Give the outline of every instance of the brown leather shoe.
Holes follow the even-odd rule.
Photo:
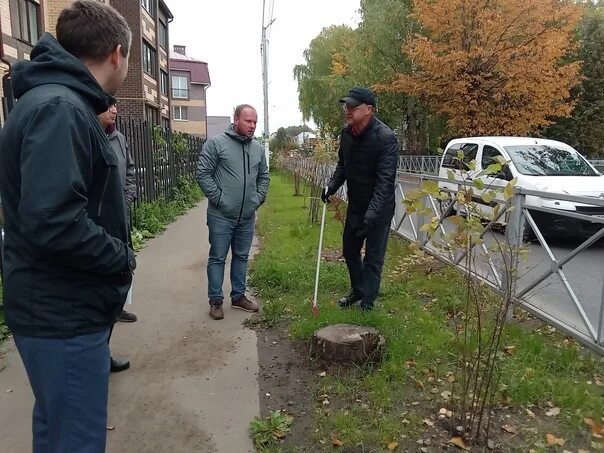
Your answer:
[[[232,302],[232,308],[240,309],[251,313],[258,312],[259,308],[257,304],[251,301],[244,295],[235,301]]]
[[[209,313],[211,318],[215,320],[219,320],[224,318],[224,313],[223,309],[222,304],[210,304],[210,311]]]

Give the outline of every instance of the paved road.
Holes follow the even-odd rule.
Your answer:
[[[567,278],[594,328],[598,330],[602,299],[604,276],[604,240],[583,251],[562,268]],[[563,321],[566,326],[567,331],[589,337],[587,328],[561,280],[558,275],[552,275],[529,293],[525,300],[529,306],[542,311],[554,318]],[[518,285],[519,290],[523,289],[545,271],[551,268],[551,262],[546,252],[538,242],[529,245],[529,251],[528,261],[521,264]],[[581,243],[571,238],[567,240],[550,244],[552,251],[558,260],[562,259]],[[493,281],[493,275],[483,254],[479,266],[482,270],[483,275]],[[408,236],[412,236],[412,228],[410,222],[406,220],[398,231]],[[417,184],[410,180],[406,179],[401,181],[404,191],[410,191],[417,188]],[[504,240],[503,234],[496,232],[485,237],[487,243]],[[397,203],[397,216],[401,215],[402,207]],[[445,229],[450,231],[453,227],[445,221]],[[500,267],[498,263],[494,263],[496,268]]]
[[[132,369],[110,376],[109,425],[116,428],[108,433],[107,453],[245,452],[253,451],[247,429],[252,418],[259,414],[258,363],[256,333],[241,326],[246,316],[243,312],[226,308],[224,321],[211,321],[207,314],[205,267],[207,262],[207,231],[204,220],[206,208],[203,204],[168,228],[164,235],[152,241],[139,255],[131,310],[139,316],[139,321],[132,324],[117,324],[111,344],[114,356],[131,358]],[[33,399],[23,367],[11,341],[7,341],[0,350],[0,368],[0,451],[7,453],[23,453],[31,450],[31,411]]]

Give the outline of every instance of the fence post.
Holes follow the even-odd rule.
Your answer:
[[[510,213],[506,227],[505,234],[508,250],[505,250],[504,257],[505,266],[502,273],[502,290],[507,301],[515,298],[516,280],[518,274],[519,258],[519,251],[523,244],[523,239],[525,223],[523,213],[523,208],[525,195],[523,195],[520,188],[515,187],[512,202],[513,209]],[[509,306],[506,316],[506,320],[509,321],[513,318],[513,311],[514,303]]]

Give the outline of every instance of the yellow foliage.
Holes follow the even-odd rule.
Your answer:
[[[569,115],[574,106],[568,101],[570,89],[581,81],[580,62],[562,62],[563,58],[574,50],[573,33],[582,15],[583,7],[570,1],[546,0],[414,0],[414,18],[423,25],[423,35],[416,35],[408,41],[404,50],[410,55],[413,68],[410,74],[399,74],[393,83],[382,88],[414,95],[425,101],[434,111],[446,114],[451,128],[459,134],[468,135],[523,135],[538,127],[549,124],[548,117]]]

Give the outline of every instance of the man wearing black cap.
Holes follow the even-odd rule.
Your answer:
[[[343,252],[349,272],[351,284],[351,292],[339,300],[339,306],[345,308],[359,303],[362,310],[372,310],[378,294],[391,221],[394,214],[395,204],[395,184],[399,144],[394,132],[375,117],[376,100],[371,90],[363,87],[357,87],[350,90],[347,96],[340,100],[343,106],[347,125],[341,132],[338,164],[332,177],[322,193],[322,200],[328,204],[330,196],[336,193],[343,183],[347,182],[348,204],[346,222],[343,235]],[[360,253],[365,242],[365,255],[363,260]]]

